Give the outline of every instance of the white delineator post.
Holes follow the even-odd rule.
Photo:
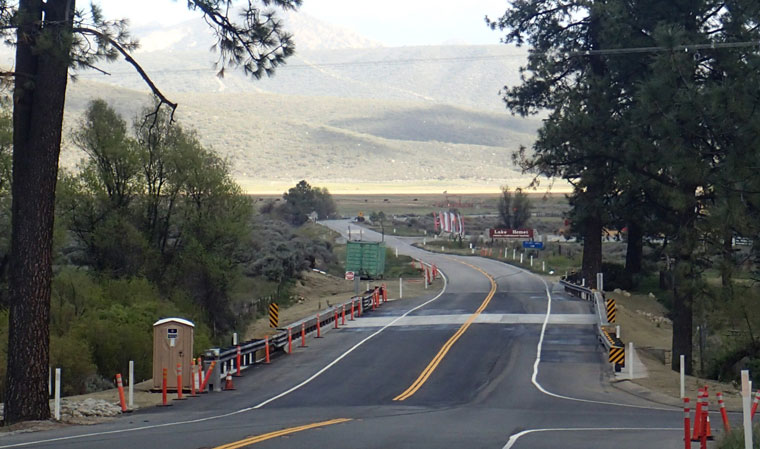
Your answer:
[[[753,445],[753,438],[751,416],[751,394],[752,388],[751,383],[749,380],[749,370],[741,370],[742,392],[741,390],[742,397],[743,419],[744,436],[745,444],[745,449],[752,449]]]
[[[619,340],[621,334],[620,329],[620,325],[616,325],[616,336]]]
[[[546,271],[545,262],[546,261],[542,261],[542,272],[545,272]]]
[[[532,254],[530,257],[530,266],[533,267],[533,264],[534,258]]]
[[[55,383],[54,406],[54,416],[56,420],[60,420],[61,398],[60,390],[61,386],[61,368],[55,368]]]
[[[604,284],[603,277],[603,273],[597,273],[597,290],[604,292]]]
[[[629,352],[628,363],[629,379],[633,379],[634,374],[633,374],[634,346],[633,342],[629,342]]]
[[[516,248],[513,248],[513,255],[512,259],[515,260],[516,258]]]
[[[398,258],[398,249],[396,246],[395,251],[395,257]],[[394,232],[395,234],[395,229]]]
[[[399,281],[399,299],[402,299],[403,297],[403,280],[400,276]]]
[[[680,397],[683,399],[685,396],[685,357],[684,355],[680,355],[679,359],[680,365]]]
[[[520,256],[520,264],[524,263],[523,262],[524,257],[524,253],[521,253]]]
[[[237,346],[238,344],[238,336],[236,332],[234,332],[232,336],[232,344],[233,346]]]
[[[128,406],[131,410],[133,408],[134,398],[134,361],[130,360],[129,363],[129,375],[128,398]]]

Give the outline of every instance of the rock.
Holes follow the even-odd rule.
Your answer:
[[[648,297],[652,299],[656,299],[656,297],[651,291],[648,295]]]
[[[619,288],[615,288],[613,291],[613,293],[620,294],[622,293],[622,290]]]
[[[631,297],[631,293],[627,291],[624,291],[622,292],[623,296],[627,297]]]

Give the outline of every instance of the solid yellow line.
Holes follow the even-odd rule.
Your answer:
[[[289,428],[256,436],[250,437],[246,439],[216,447],[215,449],[237,449],[282,436],[291,434],[315,428],[338,424],[350,421],[353,419],[342,418],[319,422],[296,427]]]
[[[491,288],[485,299],[480,306],[455,333],[447,341],[429,363],[414,382],[403,392],[392,399],[395,401],[402,401],[409,398],[417,392],[437,368],[440,363],[451,348],[487,306],[495,294],[497,287],[495,280],[486,272],[478,267],[462,261],[457,261],[478,271],[488,278],[491,284]]]

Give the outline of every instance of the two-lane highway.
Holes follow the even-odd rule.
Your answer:
[[[270,448],[440,448],[444,447],[531,448],[640,448],[645,447],[680,448],[681,411],[650,403],[610,387],[604,356],[598,346],[589,304],[558,291],[538,277],[506,264],[476,257],[456,257],[434,254],[413,247],[404,239],[385,236],[387,244],[405,254],[436,264],[446,277],[446,288],[421,298],[393,301],[338,330],[325,333],[325,338],[308,340],[309,347],[280,357],[272,365],[255,367],[236,382],[237,391],[210,394],[163,409],[142,410],[101,425],[0,437],[0,447],[81,448],[180,448],[221,447],[229,449],[252,446]],[[325,224],[347,236],[348,221],[331,221]],[[364,239],[378,239],[380,235],[364,230]]]

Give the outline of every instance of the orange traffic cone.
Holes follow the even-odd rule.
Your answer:
[[[714,440],[714,438],[711,432],[710,420],[709,413],[706,417],[706,430],[705,428],[706,438],[708,440]]]
[[[230,373],[228,372],[226,377],[226,381],[224,389],[225,391],[228,390],[236,390],[232,381],[232,377]]]

